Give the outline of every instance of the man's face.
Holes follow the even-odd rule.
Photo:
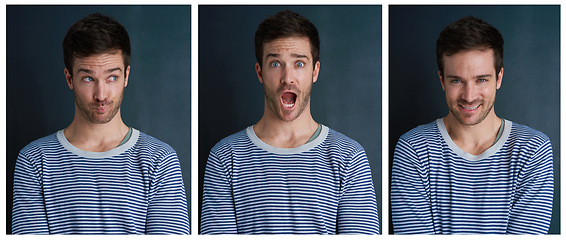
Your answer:
[[[122,55],[120,51],[113,53],[103,53],[81,58],[75,58],[72,76],[66,68],[65,73],[69,88],[73,90],[75,97],[76,110],[89,122],[97,124],[102,124],[110,122],[119,111],[123,96],[124,89],[127,85],[130,67],[125,68]]]
[[[290,122],[298,118],[305,109],[309,109],[310,95],[313,83],[317,81],[320,64],[319,62],[313,63],[313,59],[309,40],[305,37],[286,37],[273,40],[265,44],[263,48],[262,67],[256,62],[256,70],[258,77],[264,88],[266,105],[272,114],[273,114],[283,121]]]
[[[503,74],[503,67],[497,75],[494,66],[494,56],[492,48],[483,51],[477,50],[470,50],[459,52],[450,56],[443,56],[444,66],[444,77],[439,73],[442,86],[445,92],[447,104],[451,114],[460,124],[467,125],[475,125],[482,122],[489,114],[494,114],[493,106],[496,94],[496,90],[500,88]]]

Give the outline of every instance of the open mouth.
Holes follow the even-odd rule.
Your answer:
[[[284,107],[286,108],[290,108],[294,107],[297,95],[295,93],[289,92],[284,92],[281,96],[281,100]]]

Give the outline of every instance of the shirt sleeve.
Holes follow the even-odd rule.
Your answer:
[[[339,202],[337,220],[337,230],[338,234],[379,234],[379,223],[376,199],[370,168],[365,151],[363,149],[354,156],[348,168],[342,195]]]
[[[203,198],[201,222],[201,234],[238,234],[235,210],[234,199],[232,193],[231,172],[216,154],[213,149],[209,155],[206,166],[205,173],[203,191]]]
[[[190,234],[189,219],[185,192],[179,160],[175,152],[172,152],[161,159],[155,171],[155,175],[151,184],[149,202],[146,225],[146,234]]]
[[[13,198],[12,221],[12,234],[49,234],[49,229],[43,196],[41,172],[41,166],[27,157],[24,153],[20,152],[16,163],[14,175]]]
[[[552,149],[550,141],[546,137],[546,140],[534,153],[532,157],[519,172],[517,189],[515,191],[513,202],[510,211],[509,221],[507,229],[507,233],[512,234],[546,234],[549,228],[552,215],[553,195],[554,186],[553,169],[553,158]]]
[[[398,142],[394,152],[392,168],[391,183],[391,206],[392,220],[395,234],[435,234],[432,216],[432,208],[427,184],[428,174],[426,169],[421,164],[415,149],[407,142],[402,137]]]

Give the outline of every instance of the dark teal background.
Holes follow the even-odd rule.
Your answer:
[[[389,48],[389,97],[390,101],[389,116],[389,139],[390,167],[393,156],[393,151],[400,136],[414,127],[431,122],[448,114],[445,98],[437,73],[438,69],[436,62],[436,42],[438,35],[445,26],[465,16],[472,15],[488,22],[500,31],[504,39],[504,72],[502,86],[497,92],[495,111],[498,116],[543,132],[550,138],[554,154],[555,186],[553,214],[549,233],[560,234],[560,75],[560,6],[389,6],[390,23]]]
[[[188,203],[190,203],[190,64],[190,6],[15,6],[7,5],[6,10],[6,74],[7,110],[6,187],[6,224],[7,234],[11,233],[12,190],[14,165],[20,150],[34,140],[46,136],[66,127],[72,122],[74,115],[74,101],[73,92],[67,86],[63,71],[62,41],[68,29],[78,20],[89,14],[97,12],[113,17],[125,27],[129,34],[132,48],[132,56],[129,83],[125,90],[121,113],[124,123],[171,145],[177,152],[181,165]]]
[[[263,19],[280,11],[289,9],[309,19],[318,29],[321,43],[320,52],[321,67],[318,80],[313,86],[311,97],[311,112],[315,120],[357,141],[365,148],[371,167],[380,217],[381,220],[381,95],[381,6],[199,6],[199,154],[199,214],[202,201],[202,184],[207,157],[214,144],[226,137],[256,123],[263,116],[264,102],[264,90],[255,73],[254,33]]]

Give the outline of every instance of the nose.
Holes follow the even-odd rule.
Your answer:
[[[94,87],[94,99],[98,101],[104,101],[106,97],[105,88],[105,82],[103,81],[96,81],[96,83]]]
[[[476,98],[476,89],[473,83],[468,83],[464,85],[462,95],[462,99],[466,101],[467,102],[473,102]]]
[[[292,68],[285,65],[282,68],[281,73],[282,71],[281,78],[281,83],[285,85],[289,85],[294,83],[294,80],[292,72]]]

